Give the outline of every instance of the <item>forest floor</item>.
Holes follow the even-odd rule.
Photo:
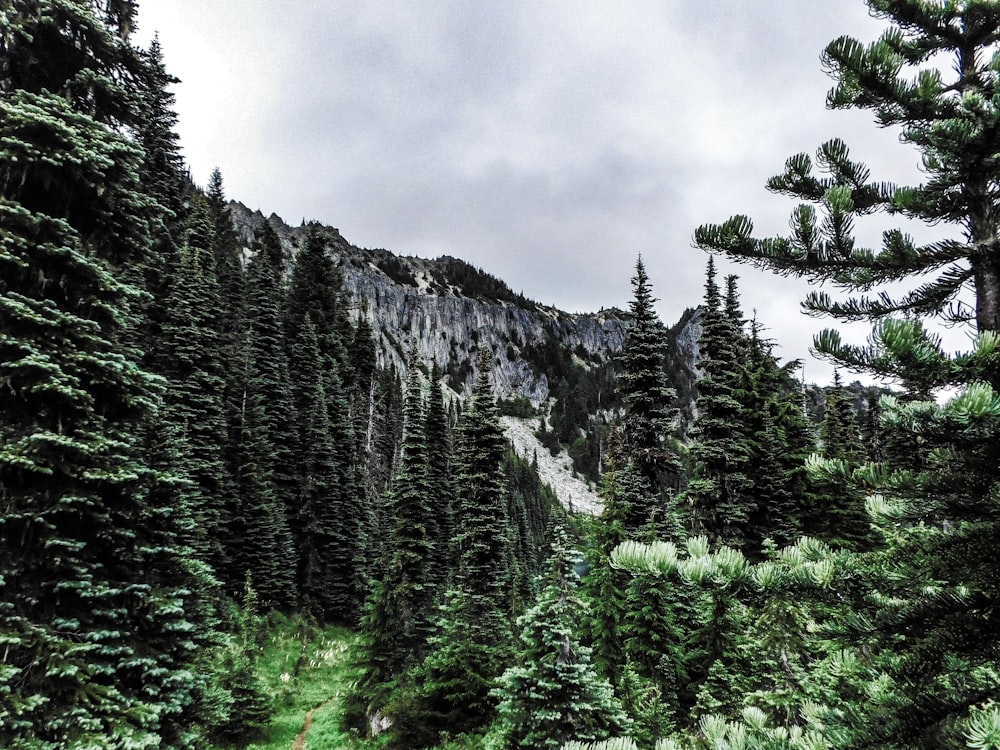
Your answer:
[[[341,727],[343,700],[355,678],[351,655],[355,646],[356,634],[344,628],[314,626],[297,617],[291,618],[275,616],[269,625],[267,642],[257,662],[256,671],[267,694],[273,697],[273,711],[270,724],[257,742],[242,746],[242,750],[343,750],[373,746],[345,733]]]
[[[603,502],[592,485],[575,474],[569,455],[564,452],[555,457],[538,439],[534,434],[538,419],[522,419],[504,415],[502,420],[507,436],[512,442],[515,452],[523,459],[530,461],[537,456],[539,477],[552,488],[560,502],[567,510],[595,515],[599,515],[603,507]]]

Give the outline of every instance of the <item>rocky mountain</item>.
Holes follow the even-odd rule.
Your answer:
[[[624,346],[629,324],[627,316],[615,308],[591,314],[571,314],[537,303],[511,291],[502,281],[456,258],[446,256],[431,260],[398,256],[385,250],[362,249],[347,242],[335,228],[325,227],[330,249],[341,265],[345,287],[351,296],[353,317],[367,319],[377,339],[380,364],[404,371],[410,350],[415,349],[418,360],[428,367],[435,363],[447,374],[447,384],[458,394],[468,393],[475,378],[477,357],[484,346],[491,348],[493,360],[492,374],[496,395],[502,399],[526,398],[535,408],[556,397],[557,381],[568,379],[567,369],[575,367],[588,371],[604,370]],[[247,248],[263,221],[271,222],[291,258],[305,238],[307,226],[291,227],[273,213],[269,218],[234,201],[231,206],[236,227]],[[670,332],[676,343],[675,364],[693,385],[700,317],[692,313]],[[606,393],[602,396],[609,405],[613,395]],[[621,268],[623,274],[631,274],[631,268]]]
[[[460,399],[471,391],[481,350],[488,348],[493,359],[492,378],[511,442],[522,456],[534,458],[546,482],[554,487],[565,505],[595,511],[601,504],[593,490],[601,472],[602,449],[608,423],[618,407],[613,362],[624,346],[630,324],[627,314],[614,308],[591,314],[571,314],[534,302],[514,292],[502,281],[458,258],[446,256],[435,259],[398,256],[383,249],[364,249],[347,242],[336,228],[322,227],[331,254],[339,263],[354,319],[367,319],[376,338],[378,363],[405,376],[411,350],[427,373],[435,363],[445,375],[444,382]],[[678,394],[682,433],[695,419],[702,309],[690,308],[666,332],[668,344],[666,367]],[[230,203],[234,222],[248,256],[254,234],[267,220],[281,240],[289,268],[310,227],[291,227],[275,214],[267,217],[237,202]],[[824,391],[818,386],[806,386],[803,400],[815,425],[823,419]],[[861,423],[878,390],[850,384]],[[631,275],[631,268],[622,268],[620,273]]]

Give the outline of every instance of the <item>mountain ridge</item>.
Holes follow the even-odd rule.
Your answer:
[[[498,398],[527,398],[536,407],[552,398],[551,374],[540,352],[560,344],[587,369],[605,365],[623,349],[630,323],[627,314],[611,307],[594,313],[569,313],[531,300],[510,290],[504,282],[452,255],[431,259],[397,255],[387,250],[361,248],[348,242],[336,228],[321,225],[321,230],[342,271],[345,291],[351,296],[350,313],[355,320],[366,318],[376,338],[379,364],[405,372],[410,348],[414,346],[418,361],[428,368],[436,363],[448,376],[448,385],[459,394],[468,393],[476,375],[476,362],[480,347],[489,345],[493,352],[493,385]],[[266,221],[276,230],[289,261],[303,241],[309,224],[292,227],[275,214],[267,216],[236,201],[229,202],[236,228],[247,254],[255,231]]]
[[[432,259],[399,255],[384,249],[365,249],[349,243],[335,227],[309,222],[293,228],[274,212],[269,217],[234,200],[229,206],[246,261],[251,256],[254,234],[268,221],[281,241],[287,271],[311,228],[318,228],[341,272],[344,290],[349,296],[349,313],[355,322],[364,318],[372,328],[378,365],[406,376],[412,351],[425,375],[436,365],[444,375],[442,384],[460,399],[470,394],[478,372],[479,357],[483,347],[491,349],[493,391],[509,417],[518,417],[521,427],[514,431],[512,419],[505,422],[508,435],[522,457],[538,456],[541,446],[557,460],[548,469],[547,481],[563,485],[564,493],[580,495],[580,503],[561,497],[563,504],[598,509],[600,502],[592,490],[600,475],[606,428],[620,409],[613,363],[625,346],[631,321],[628,313],[611,307],[592,313],[568,313],[513,292],[502,280],[451,255]],[[695,419],[703,308],[690,306],[672,326],[663,326],[667,345],[665,366],[678,396],[679,417],[678,434],[685,434]],[[815,425],[823,418],[824,390],[821,386],[800,384],[804,403]],[[847,383],[858,418],[863,418],[871,405],[870,394],[881,390]],[[527,424],[537,419],[538,428],[532,436]],[[579,486],[572,481],[575,473],[587,480]],[[558,477],[564,467],[569,478],[565,483]]]

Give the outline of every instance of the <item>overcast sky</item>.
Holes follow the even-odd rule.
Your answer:
[[[486,270],[537,301],[578,312],[628,304],[634,261],[641,252],[667,325],[702,300],[706,254],[690,246],[695,227],[740,213],[752,216],[759,234],[784,233],[793,203],[764,189],[766,178],[781,171],[786,158],[838,135],[879,179],[914,181],[918,155],[862,112],[826,111],[823,98],[833,82],[822,72],[818,54],[841,33],[872,41],[883,28],[860,0],[636,0],[628,3],[603,0],[450,0],[249,2],[245,0],[148,0],[140,5],[140,42],[158,31],[169,71],[183,81],[175,88],[181,141],[195,180],[205,185],[213,166],[221,168],[228,197],[296,224],[310,218],[335,226],[356,246],[385,248],[401,255],[458,256]],[[784,358],[807,358],[813,334],[826,324],[798,312],[807,285],[722,263],[723,273],[739,272],[746,312],[756,311]],[[810,359],[804,373],[808,380],[827,381],[831,367]],[[877,241],[881,227],[861,225],[861,239]],[[863,341],[867,325],[852,336]]]

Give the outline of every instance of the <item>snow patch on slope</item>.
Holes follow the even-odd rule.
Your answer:
[[[528,420],[507,416],[501,418],[507,436],[518,456],[529,461],[537,457],[539,477],[552,488],[561,504],[571,511],[597,515],[601,513],[603,506],[603,501],[587,483],[574,475],[571,460],[564,451],[554,458],[548,449],[535,437],[534,430],[537,420]]]

